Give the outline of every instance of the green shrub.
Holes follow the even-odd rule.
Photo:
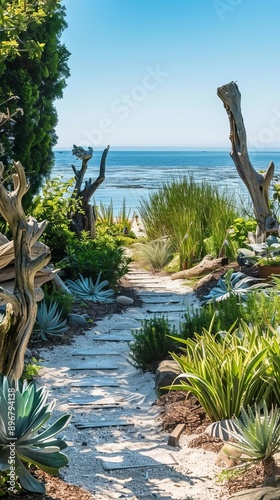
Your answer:
[[[229,258],[235,258],[235,248],[229,243],[225,245],[228,230],[237,216],[233,196],[225,192],[220,192],[217,187],[205,182],[201,184],[195,183],[192,177],[190,177],[163,184],[160,190],[150,195],[148,199],[141,201],[139,213],[148,238],[154,240],[166,236],[170,238],[176,251],[180,257],[180,268],[186,260],[189,267],[206,254],[210,244],[208,239],[211,238],[211,248],[217,257],[223,246]]]
[[[153,319],[141,321],[141,328],[131,332],[134,338],[134,342],[130,344],[130,363],[137,368],[144,372],[146,371],[155,372],[160,361],[164,360],[176,347],[176,342],[168,336],[174,336],[177,334],[175,327],[171,327],[168,321],[165,317],[154,317]]]
[[[235,322],[237,328],[242,320],[249,324],[255,324],[264,330],[269,323],[273,328],[277,328],[280,323],[280,296],[277,290],[271,290],[267,289],[265,292],[261,291],[250,292],[247,296],[246,302],[240,302],[240,298],[235,295],[230,296],[227,300],[216,302],[206,304],[199,309],[189,308],[185,315],[185,321],[181,323],[180,332],[180,336],[184,339],[193,338],[195,333],[200,334],[204,329],[208,329],[213,319],[212,329],[212,333],[215,334],[219,331],[227,331]]]
[[[71,233],[68,215],[71,211],[76,211],[79,200],[77,201],[71,196],[75,179],[72,179],[66,182],[62,182],[60,178],[55,178],[46,181],[41,194],[35,197],[30,208],[30,212],[38,221],[47,220],[48,224],[41,238],[41,239],[51,250],[53,262],[57,262],[64,258],[66,254],[66,248],[68,239]]]
[[[81,274],[83,277],[92,278],[95,282],[100,272],[102,276],[102,280],[108,280],[110,286],[115,286],[119,279],[128,272],[128,265],[131,259],[126,257],[124,248],[118,243],[116,239],[108,235],[93,240],[87,232],[82,232],[80,239],[73,235],[67,240],[67,257],[60,262],[59,266],[63,268],[65,277],[72,280],[78,279]]]
[[[180,336],[184,339],[194,338],[195,333],[201,334],[204,329],[208,330],[212,321],[212,334],[214,335],[219,331],[227,331],[236,322],[237,326],[243,315],[243,309],[240,305],[240,300],[238,296],[232,295],[228,300],[224,301],[209,303],[198,309],[192,307],[188,309],[185,315],[185,321],[181,323],[180,330]]]

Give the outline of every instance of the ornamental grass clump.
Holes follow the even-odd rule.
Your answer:
[[[226,240],[228,230],[238,215],[236,210],[233,196],[225,191],[221,192],[217,187],[206,182],[198,183],[191,177],[178,180],[174,180],[168,183],[163,183],[159,190],[151,194],[148,199],[141,200],[139,213],[148,238],[154,240],[167,236],[172,242],[174,250],[179,256],[181,268],[186,261],[189,268],[208,253],[210,248],[214,255],[218,256]],[[230,240],[226,246],[227,257],[235,259],[235,249]]]
[[[171,242],[168,238],[162,238],[157,240],[156,240],[145,243],[136,243],[133,245],[134,251],[134,257],[139,259],[144,265],[151,267],[156,270],[164,268],[171,260],[173,256],[173,246]]]
[[[212,335],[211,326],[209,330],[204,329],[201,334],[196,333],[193,339],[174,339],[184,344],[181,356],[173,353],[172,357],[178,362],[182,370],[182,374],[177,377],[177,381],[169,388],[173,390],[185,390],[195,395],[212,422],[230,418],[234,415],[238,417],[241,411],[241,407],[251,406],[255,403],[265,400],[270,402],[278,398],[277,389],[277,382],[271,367],[273,360],[280,365],[280,353],[273,349],[273,344],[276,340],[277,332],[270,329],[261,332],[257,326],[250,327],[242,321],[240,327],[234,331],[234,327],[228,331]]]

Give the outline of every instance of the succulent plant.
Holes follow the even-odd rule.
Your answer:
[[[21,380],[12,380],[0,374],[0,471],[11,471],[12,467],[22,488],[30,492],[45,493],[45,485],[31,475],[25,464],[32,464],[49,474],[57,474],[59,469],[68,463],[68,458],[60,451],[67,447],[65,441],[54,437],[63,430],[70,420],[71,415],[64,415],[49,427],[45,428],[45,423],[50,417],[56,401],[47,403],[48,393],[45,387],[36,388],[34,382],[29,383]],[[44,429],[40,434],[38,432],[44,424]]]
[[[231,270],[225,274],[224,278],[220,278],[216,286],[212,288],[212,289],[208,295],[204,296],[204,303],[209,303],[209,302],[225,300],[231,296],[229,295],[237,295],[242,298],[246,300],[247,293],[251,291],[269,286],[267,283],[260,283],[249,286],[250,283],[262,280],[261,278],[257,278],[248,276],[241,272],[234,272]]]
[[[42,338],[43,340],[47,340],[47,335],[56,336],[62,336],[64,332],[68,329],[66,320],[61,319],[61,312],[58,311],[58,303],[50,301],[49,307],[44,300],[42,301],[38,307],[37,315],[35,324],[33,330],[33,334],[38,338]]]
[[[280,450],[280,413],[278,408],[273,406],[269,412],[265,402],[261,405],[254,404],[254,410],[249,407],[247,412],[241,407],[241,415],[239,419],[234,420],[234,424],[236,431],[227,429],[227,433],[233,441],[230,444],[229,450],[226,445],[223,448],[224,453],[230,457],[233,451],[238,451],[243,456],[239,457],[241,461],[255,461],[267,459]]]
[[[114,294],[113,290],[103,290],[103,288],[109,284],[108,280],[104,280],[100,282],[101,276],[100,272],[94,285],[92,278],[84,278],[80,275],[79,279],[75,281],[70,280],[66,280],[66,283],[71,292],[77,297],[84,300],[90,300],[94,302],[104,302],[111,303],[115,301],[111,298]]]

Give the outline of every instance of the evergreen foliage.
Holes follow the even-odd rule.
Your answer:
[[[9,122],[6,126],[2,140],[7,155],[1,160],[8,165],[10,159],[20,160],[25,168],[27,179],[31,186],[24,203],[29,204],[32,197],[38,190],[42,184],[43,178],[49,176],[54,160],[52,148],[56,143],[55,127],[57,123],[57,115],[53,102],[57,99],[62,97],[69,71],[67,64],[69,52],[59,40],[62,32],[66,27],[65,16],[65,9],[54,0],[49,2],[49,8],[41,23],[29,23],[25,31],[20,34],[20,39],[26,43],[30,40],[38,40],[43,44],[41,56],[32,58],[29,52],[21,51],[20,56],[6,57],[2,73],[0,95],[0,102],[4,102],[8,96],[13,95],[19,96],[18,104],[24,111],[23,115],[17,117],[16,123]]]
[[[165,317],[155,317],[152,319],[142,321],[140,330],[131,331],[135,341],[130,344],[130,363],[137,368],[144,372],[146,371],[155,372],[160,361],[166,359],[170,352],[176,350],[176,342],[168,336],[176,336],[177,333],[175,327],[171,327],[168,321]]]

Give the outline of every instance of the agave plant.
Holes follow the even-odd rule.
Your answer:
[[[67,329],[67,321],[62,319],[61,318],[61,313],[58,309],[58,303],[51,301],[49,307],[44,300],[42,301],[38,307],[37,315],[35,324],[33,329],[33,333],[37,338],[41,337],[45,342],[47,339],[47,335],[58,336],[62,336]]]
[[[70,421],[71,415],[64,415],[49,427],[44,429],[39,435],[38,432],[50,417],[56,401],[47,403],[48,393],[45,387],[37,389],[34,383],[20,380],[12,380],[0,374],[0,471],[9,471],[14,470],[21,487],[30,492],[45,493],[44,484],[33,477],[30,473],[25,464],[32,464],[49,474],[56,475],[61,467],[65,466],[68,462],[68,458],[60,451],[68,447],[64,440],[54,437],[63,430]]]
[[[241,272],[233,272],[233,270],[229,270],[225,275],[224,278],[220,278],[216,286],[212,289],[208,295],[204,296],[204,303],[207,303],[215,301],[219,301],[228,299],[232,295],[237,295],[243,299],[246,299],[247,293],[255,290],[259,288],[264,288],[270,285],[267,283],[259,283],[252,285],[249,284],[256,281],[262,281],[262,279],[248,276]]]
[[[70,280],[66,280],[66,283],[71,292],[77,297],[84,300],[90,300],[94,302],[102,302],[111,303],[115,301],[112,298],[113,294],[114,294],[113,290],[108,290],[104,291],[103,288],[109,284],[108,280],[104,280],[100,282],[101,276],[100,272],[94,285],[92,279],[93,278],[84,278],[80,275],[79,279],[75,281]]]
[[[223,452],[230,457],[233,449],[233,451],[239,451],[243,456],[239,457],[241,461],[252,461],[265,460],[280,451],[280,413],[278,407],[272,407],[269,412],[265,402],[262,404],[254,404],[254,412],[250,406],[247,412],[241,407],[241,415],[239,419],[234,420],[234,426],[237,430],[227,430],[228,435],[233,439],[228,450],[226,444],[223,448]]]

